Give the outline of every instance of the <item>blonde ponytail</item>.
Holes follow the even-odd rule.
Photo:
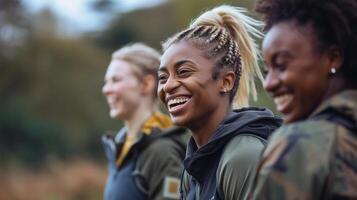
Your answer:
[[[217,26],[226,29],[230,34],[234,41],[238,44],[241,57],[242,70],[239,82],[239,87],[233,101],[233,106],[236,107],[248,106],[250,93],[256,101],[257,95],[255,81],[255,75],[262,83],[263,77],[258,64],[258,61],[260,57],[258,47],[251,35],[257,38],[261,38],[263,34],[257,28],[262,26],[263,23],[246,15],[247,11],[243,8],[222,5],[204,13],[191,23],[191,27],[200,26]]]

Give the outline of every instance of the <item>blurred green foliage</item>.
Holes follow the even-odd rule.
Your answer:
[[[120,125],[109,120],[107,106],[101,92],[101,88],[105,71],[111,55],[104,49],[98,47],[87,38],[62,37],[56,29],[56,18],[47,10],[32,16],[18,4],[9,3],[1,5],[7,5],[17,12],[10,14],[4,6],[0,8],[2,26],[0,28],[0,40],[1,44],[0,53],[0,140],[1,164],[10,161],[19,162],[23,164],[38,165],[51,156],[64,158],[78,154],[90,157],[102,157],[102,150],[100,142],[100,135],[108,128],[112,127],[117,129]],[[16,23],[19,19],[23,23]]]
[[[127,43],[134,41],[143,41],[150,45],[159,49],[161,48],[160,43],[176,32],[188,26],[190,21],[206,10],[218,5],[226,4],[244,7],[251,10],[254,2],[251,0],[241,0],[237,1],[231,0],[209,0],[211,1],[203,0],[168,0],[167,2],[158,6],[147,9],[143,9],[137,10],[127,13],[120,14],[114,18],[109,26],[97,38],[98,43],[107,48],[113,50]]]
[[[189,22],[203,11],[219,4],[228,4],[252,8],[253,2],[249,0],[232,1],[218,0],[171,0],[159,6],[117,14],[105,30],[81,35],[80,37],[64,37],[57,25],[56,19],[48,9],[36,14],[30,14],[26,12],[19,0],[0,0],[0,74],[0,150],[1,154],[0,165],[12,161],[33,165],[40,164],[49,157],[53,156],[63,158],[74,155],[103,159],[103,154],[100,142],[100,136],[107,130],[119,130],[121,122],[109,119],[107,105],[101,93],[103,77],[111,56],[111,52],[130,42],[141,41],[160,49],[160,43],[176,32],[187,26]],[[254,105],[268,105],[273,108],[272,103],[265,93],[261,92],[259,101]],[[111,6],[99,5],[98,12],[103,12]]]
[[[63,130],[61,130],[52,123],[40,120],[36,120],[23,110],[18,108],[18,106],[8,105],[8,107],[1,107],[0,120],[0,132],[2,133],[0,136],[0,152],[4,155],[0,157],[0,162],[11,161],[21,164],[31,164],[36,165],[44,161],[47,156],[55,155],[61,158],[67,156],[70,151],[70,148],[63,134]]]

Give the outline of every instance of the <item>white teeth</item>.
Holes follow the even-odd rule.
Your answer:
[[[174,104],[179,104],[187,102],[189,99],[190,98],[184,97],[178,97],[174,99],[170,99],[167,104],[169,105],[167,106],[170,106]]]
[[[107,103],[110,104],[108,105],[112,107],[115,106],[116,102],[117,103],[119,99],[118,97],[107,97]]]
[[[294,95],[289,94],[285,94],[274,98],[274,102],[278,107],[278,109],[283,107],[285,106],[292,100],[293,96]]]
[[[116,96],[108,96],[106,97],[108,102],[113,102],[118,100],[119,98]]]

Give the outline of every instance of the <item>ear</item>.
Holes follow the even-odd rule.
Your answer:
[[[332,68],[335,68],[336,71],[339,71],[342,65],[343,61],[343,56],[341,51],[340,48],[339,48],[335,46],[331,46],[327,51],[328,55],[328,63],[329,61],[328,67],[329,67],[328,71],[331,71]]]
[[[142,86],[141,91],[143,95],[152,95],[153,91],[156,86],[156,84],[155,77],[152,75],[145,75],[142,77],[141,84]]]
[[[221,77],[222,83],[220,87],[220,92],[223,93],[230,93],[233,88],[236,77],[235,73],[233,71],[229,70],[227,71],[222,73]]]

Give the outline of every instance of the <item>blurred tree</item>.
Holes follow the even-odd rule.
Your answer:
[[[77,38],[60,38],[56,33],[56,20],[49,10],[45,10],[30,21],[31,28],[22,44],[14,48],[16,53],[9,57],[0,53],[0,118],[1,152],[9,155],[1,158],[18,158],[25,161],[32,162],[43,161],[51,154],[59,156],[69,155],[68,151],[73,154],[89,151],[96,141],[100,146],[100,135],[108,128],[113,127],[117,128],[120,124],[110,122],[107,112],[107,106],[101,92],[103,77],[111,55],[95,46],[88,40]],[[100,147],[95,150],[102,153]],[[1,45],[1,50],[8,50]],[[93,134],[90,138],[87,134]],[[94,156],[88,153],[87,155]]]
[[[160,41],[170,33],[174,30],[175,27],[173,15],[170,14],[173,12],[171,5],[167,4],[165,4],[155,7],[142,9],[133,11],[128,13],[121,13],[116,17],[114,17],[112,21],[104,32],[98,36],[97,40],[102,46],[111,50],[112,51],[119,48],[127,43],[140,41],[157,48],[161,47],[160,46]]]
[[[21,3],[20,0],[0,0],[0,41],[0,59],[5,58],[11,57],[16,51],[16,47],[20,46],[25,41],[27,32],[29,27],[28,19],[26,17],[26,12]]]
[[[55,126],[51,123],[42,120],[40,121],[35,119],[17,105],[7,105],[6,107],[0,106],[0,149],[1,154],[0,159],[0,163],[11,161],[20,164],[28,164],[32,166],[39,166],[48,156],[64,157],[69,155],[70,147],[68,143],[66,143],[65,136],[58,126]]]
[[[112,10],[114,2],[111,0],[95,0],[93,1],[89,4],[92,9],[96,11],[103,12],[101,11],[105,12],[109,10]]]
[[[186,27],[190,22],[190,21],[198,16],[203,12],[216,6],[226,4],[228,5],[239,6],[249,9],[251,9],[253,2],[252,0],[238,0],[240,1],[234,0],[212,0],[208,1],[204,0],[197,0],[193,1],[187,0],[170,0],[170,1],[172,5],[175,9],[175,12],[171,14],[176,16],[176,21],[175,22],[177,26],[178,27],[182,27],[178,29],[180,29]]]
[[[31,27],[32,35],[47,36],[56,36],[58,29],[57,25],[58,25],[57,19],[56,17],[49,8],[44,8],[37,13],[33,14],[31,18]],[[56,37],[60,37],[59,35]]]
[[[112,50],[119,48],[127,43],[137,41],[142,41],[157,48],[161,48],[160,43],[175,32],[182,29],[188,25],[192,19],[199,15],[203,11],[220,4],[239,5],[248,8],[252,7],[252,0],[246,0],[240,1],[214,0],[208,1],[202,0],[170,0],[156,7],[142,9],[126,13],[119,13],[117,17],[114,17],[112,21],[104,32],[98,36],[97,41],[103,46]]]

